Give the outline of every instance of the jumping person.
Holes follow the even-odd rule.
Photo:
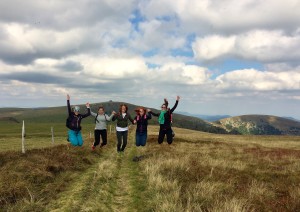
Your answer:
[[[136,146],[145,146],[146,144],[147,136],[147,132],[148,120],[152,118],[151,114],[149,112],[150,111],[148,108],[148,113],[146,115],[146,109],[142,107],[141,107],[136,110],[137,114],[135,118],[134,119],[134,123],[137,124],[136,131]]]
[[[181,97],[177,96],[176,102],[172,109],[168,108],[168,103],[167,99],[164,99],[164,102],[161,107],[161,111],[159,113],[155,113],[151,111],[150,112],[153,116],[157,116],[158,117],[158,121],[160,125],[158,140],[158,142],[160,145],[163,141],[166,134],[167,138],[167,143],[170,144],[173,142],[172,130],[171,125],[171,116],[174,111],[176,108]]]
[[[117,121],[116,127],[117,145],[117,152],[119,153],[124,152],[125,148],[127,144],[128,130],[128,123],[130,120],[133,125],[133,121],[134,121],[128,112],[128,106],[124,104],[121,104],[119,109],[119,113],[115,114],[112,119],[112,121],[118,120]]]
[[[91,114],[90,110],[90,106],[89,103],[86,103],[87,110],[88,110],[86,114],[80,114],[80,108],[79,106],[75,106],[72,113],[72,111],[70,105],[70,97],[68,93],[67,98],[67,104],[68,112],[69,116],[67,120],[67,127],[69,128],[68,135],[68,139],[74,147],[75,146],[81,146],[83,145],[83,141],[81,131],[81,121],[82,119],[87,117]]]
[[[148,112],[151,110],[147,109],[148,113],[146,115],[146,109],[142,107],[139,108],[135,110],[137,114],[135,118],[134,119],[134,124],[137,124],[136,131],[136,145],[137,147],[144,146],[146,145],[147,137],[147,132],[148,120],[152,118],[152,115]],[[133,161],[138,161],[140,160],[142,156],[135,156],[133,159]]]
[[[96,146],[99,145],[100,141],[100,137],[102,137],[102,142],[100,145],[101,148],[107,144],[107,122],[111,121],[114,114],[115,114],[114,110],[110,116],[109,116],[106,114],[105,113],[103,105],[98,108],[98,113],[95,113],[91,111],[91,115],[95,117],[95,124],[94,136],[95,140],[92,146],[92,150],[95,150]]]

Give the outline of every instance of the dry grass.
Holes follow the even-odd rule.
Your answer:
[[[159,146],[157,142],[158,127],[149,125],[149,134],[146,148],[138,148],[134,147],[134,133],[130,135],[129,143],[124,156],[120,157],[116,154],[115,134],[109,136],[109,145],[102,150],[91,153],[90,149],[90,141],[86,139],[85,148],[81,149],[77,148],[69,149],[64,145],[51,148],[30,150],[25,156],[20,153],[6,152],[0,154],[0,201],[1,207],[12,211],[20,210],[25,211],[60,210],[95,211],[219,211],[300,211],[300,137],[282,136],[250,136],[218,135],[175,128],[176,137],[173,144],[169,145],[165,142]],[[137,155],[142,157],[141,161],[133,163],[132,158]]]
[[[299,198],[299,189],[294,188],[300,184],[300,138],[288,136],[247,136],[217,135],[180,129],[175,129],[176,135],[174,143],[170,146],[165,143],[159,146],[156,142],[157,133],[151,133],[148,144],[150,144],[150,153],[154,156],[142,162],[148,177],[150,186],[156,194],[153,200],[157,210],[161,211],[295,211],[300,210]]]

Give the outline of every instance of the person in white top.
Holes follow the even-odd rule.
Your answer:
[[[119,113],[115,114],[112,119],[112,121],[118,120],[117,121],[116,128],[117,142],[117,153],[124,152],[124,151],[127,144],[128,130],[128,126],[129,120],[133,125],[134,121],[128,112],[128,106],[124,104],[121,104],[119,109]]]
[[[101,136],[102,138],[102,143],[100,144],[100,148],[106,145],[107,143],[107,122],[111,121],[112,118],[115,113],[115,111],[114,110],[110,116],[109,116],[106,114],[103,106],[100,106],[98,109],[98,113],[95,113],[91,111],[91,115],[95,117],[95,125],[94,136],[95,140],[92,146],[92,150],[95,150],[96,146],[99,145],[100,141]]]

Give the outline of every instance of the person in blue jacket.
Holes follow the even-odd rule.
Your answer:
[[[84,114],[80,114],[80,108],[79,106],[75,106],[72,112],[70,104],[70,97],[68,93],[67,98],[67,104],[68,112],[69,116],[67,120],[67,127],[69,128],[68,135],[68,139],[73,146],[82,146],[83,144],[83,140],[81,132],[81,121],[82,119],[87,117],[91,114],[90,107],[89,103],[86,103],[87,111],[88,112]]]

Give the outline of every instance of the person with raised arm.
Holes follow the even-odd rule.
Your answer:
[[[173,142],[172,130],[171,126],[172,118],[172,114],[176,108],[181,97],[177,96],[175,105],[170,109],[169,107],[168,109],[168,103],[167,99],[164,99],[164,102],[161,107],[161,111],[159,113],[155,113],[151,111],[150,112],[152,115],[158,117],[158,121],[160,125],[159,133],[158,138],[158,142],[160,145],[163,141],[166,134],[167,138],[167,143],[170,144]]]
[[[100,141],[100,138],[102,138],[102,143],[100,144],[100,148],[106,145],[107,143],[107,122],[111,121],[113,116],[115,113],[115,111],[112,112],[110,116],[106,114],[103,106],[100,106],[98,109],[98,113],[95,113],[91,111],[91,115],[95,117],[95,125],[94,136],[95,140],[92,146],[92,150],[95,150],[96,146],[99,145]]]
[[[84,114],[80,114],[80,108],[79,106],[75,106],[73,107],[73,111],[71,110],[70,101],[70,97],[68,93],[67,98],[67,100],[68,116],[69,114],[66,125],[69,129],[68,134],[68,141],[74,146],[82,146],[83,144],[83,140],[81,132],[82,127],[81,126],[81,121],[82,119],[87,117],[91,114],[90,109],[90,104],[88,103],[86,103],[87,111],[88,112]]]

